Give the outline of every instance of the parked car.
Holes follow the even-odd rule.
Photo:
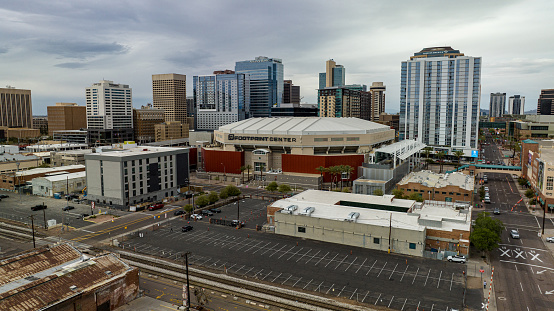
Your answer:
[[[547,237],[546,240],[547,242],[554,243],[554,236],[552,237]]]
[[[68,206],[70,205],[63,207],[62,209],[63,211],[67,211],[71,210],[75,208],[74,206]]]
[[[174,212],[174,216],[177,216],[182,215],[186,213],[184,210],[178,210]]]
[[[455,255],[453,256],[448,256],[447,259],[448,261],[453,262],[466,263],[466,257],[464,256],[459,255]]]
[[[240,226],[241,228],[245,226],[245,222],[243,221],[236,220],[232,220],[231,224],[230,222],[230,226],[231,226],[235,227]]]
[[[489,196],[485,196],[484,198],[484,202],[487,203],[491,203],[490,198]]]
[[[89,216],[89,214],[85,213],[81,214],[77,217],[77,219],[81,219]]]
[[[215,208],[210,209],[208,210],[211,211],[213,213],[221,213],[221,209]]]
[[[510,234],[513,239],[519,239],[520,237],[519,232],[516,230],[512,230],[511,229]]]
[[[182,227],[182,232],[186,232],[191,231],[193,230],[193,226],[187,225]]]
[[[0,199],[8,198],[9,196],[10,195],[0,194]]]
[[[47,206],[43,204],[38,204],[40,205],[36,205],[32,207],[31,208],[32,211],[36,211],[40,210],[47,209]]]
[[[212,212],[208,210],[202,210],[201,213],[201,215],[208,216],[212,216],[214,215],[213,212]]]
[[[201,220],[202,218],[202,216],[198,214],[192,214],[190,218],[196,220]]]
[[[493,214],[498,215],[500,215],[500,209],[499,208],[495,208],[493,212]]]
[[[489,188],[488,187],[484,187],[485,192],[489,192]]]
[[[148,209],[149,210],[151,211],[163,208],[164,206],[164,204],[162,203],[156,203],[156,204],[149,206]]]

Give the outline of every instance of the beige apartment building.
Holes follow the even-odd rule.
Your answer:
[[[152,75],[153,104],[154,108],[164,109],[165,120],[166,122],[175,121],[182,123],[187,123],[186,79],[186,75],[177,74],[171,73],[173,74],[158,74]]]
[[[189,138],[189,128],[187,123],[183,123],[176,121],[171,122],[167,122],[159,124],[154,125],[155,129],[155,142],[183,138]]]
[[[10,128],[32,128],[32,112],[31,91],[9,87],[7,88],[0,88],[0,126],[4,126]]]
[[[148,105],[149,106],[142,106],[141,109],[133,109],[133,114],[134,134],[135,140],[139,143],[154,142],[156,137],[155,125],[158,124],[164,123],[165,118],[164,114],[164,110],[152,107]]]
[[[79,106],[75,103],[56,103],[56,106],[47,106],[48,120],[48,132],[51,137],[55,131],[78,130],[82,128],[87,128],[86,111],[86,106]]]

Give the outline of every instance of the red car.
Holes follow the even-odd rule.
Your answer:
[[[152,211],[154,210],[161,209],[165,206],[164,205],[163,203],[159,203],[152,205],[148,207],[148,210]]]

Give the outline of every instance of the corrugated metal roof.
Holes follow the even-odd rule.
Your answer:
[[[336,118],[314,117],[281,117],[279,118],[253,118],[247,119],[220,127],[219,131],[226,133],[255,134],[284,135],[318,135],[365,134],[390,130],[389,126],[357,118]]]
[[[132,269],[113,254],[104,255],[86,260],[81,260],[81,253],[68,244],[61,244],[48,249],[42,249],[29,252],[18,257],[12,257],[0,262],[2,268],[20,266],[20,260],[31,260],[30,265],[23,268],[29,276],[39,276],[34,278],[28,278],[28,282],[8,291],[0,292],[0,305],[7,310],[22,311],[28,311],[51,307],[73,296],[93,291],[99,286],[103,286],[111,279],[119,278]],[[15,280],[24,276],[11,273],[9,278]],[[40,275],[49,266],[51,271],[45,275]],[[63,252],[68,257],[62,257]],[[77,261],[74,256],[78,256]],[[77,287],[72,290],[72,286]]]

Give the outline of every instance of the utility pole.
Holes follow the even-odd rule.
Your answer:
[[[543,208],[543,218],[542,231],[542,235],[544,235],[545,225],[546,211],[546,207],[547,209],[548,203],[547,205],[545,201],[545,206]]]
[[[237,198],[238,198],[237,203],[237,220],[240,220],[240,195],[238,195]]]
[[[49,229],[48,228],[47,225],[45,212],[46,208],[43,208],[43,212],[44,226],[45,230]],[[45,207],[46,207],[44,203],[44,201],[42,205]]]
[[[34,215],[29,215],[31,216],[27,216],[31,218],[32,224],[32,232],[33,244],[33,248],[36,248],[35,238],[34,221]]]
[[[185,310],[190,310],[190,286],[189,281],[188,262],[188,257],[191,253],[192,252],[187,252],[182,255],[184,258],[185,263],[186,283],[186,291],[187,292],[183,291],[183,296],[184,300],[183,301],[183,305],[185,308]]]
[[[392,213],[390,214],[389,229],[389,240],[388,238],[389,242],[388,253],[392,252],[391,251],[391,240],[392,224]]]

